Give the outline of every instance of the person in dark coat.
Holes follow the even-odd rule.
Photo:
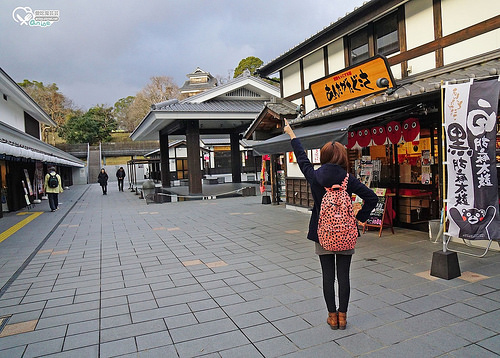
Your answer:
[[[107,195],[107,189],[108,175],[105,170],[106,169],[102,168],[98,176],[98,182],[101,186],[103,194],[103,195]]]
[[[326,191],[324,187],[330,187],[336,184],[341,184],[346,176],[348,168],[348,158],[346,148],[339,142],[328,142],[320,149],[320,157],[321,167],[315,170],[301,144],[287,121],[285,120],[284,132],[290,136],[292,145],[299,167],[310,185],[314,203],[310,220],[307,238],[315,242],[315,251],[319,256],[322,271],[323,283],[323,292],[328,312],[327,322],[332,329],[345,329],[347,323],[346,318],[350,293],[350,265],[354,249],[342,251],[327,251],[319,244],[318,233],[318,222],[322,198]],[[374,191],[363,184],[354,175],[349,175],[347,185],[347,191],[350,195],[355,194],[364,200],[363,207],[356,213],[356,219],[361,222],[365,222],[368,218],[370,213],[376,206],[378,199]],[[334,285],[336,273],[339,289],[339,299],[338,312],[335,300],[335,292]]]
[[[118,185],[119,191],[122,191],[123,193],[123,185],[125,176],[125,172],[123,167],[121,167],[117,170],[116,175],[118,181]]]

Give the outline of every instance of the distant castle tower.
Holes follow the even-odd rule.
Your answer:
[[[185,96],[190,97],[199,93],[217,86],[217,79],[213,77],[210,73],[204,71],[198,67],[194,72],[186,75],[189,78],[180,89],[181,94]]]

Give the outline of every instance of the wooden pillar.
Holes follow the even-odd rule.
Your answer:
[[[202,180],[200,158],[200,145],[199,124],[199,120],[188,120],[186,128],[186,139],[188,162],[188,164],[189,194],[202,194]]]
[[[241,183],[241,156],[239,142],[239,133],[230,133],[231,158],[232,180],[233,183]]]
[[[160,144],[160,161],[161,181],[162,187],[170,187],[170,170],[169,155],[168,134],[162,134],[160,130],[159,138]]]

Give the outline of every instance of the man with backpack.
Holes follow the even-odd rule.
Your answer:
[[[56,168],[52,166],[48,168],[49,172],[46,174],[44,182],[44,190],[48,197],[51,213],[58,209],[58,194],[63,192],[63,190],[60,176],[56,172]]]
[[[300,168],[310,186],[314,202],[307,238],[315,242],[315,253],[319,256],[322,272],[323,292],[328,312],[327,322],[332,329],[345,329],[347,324],[347,311],[350,293],[350,266],[356,240],[359,235],[356,221],[365,222],[368,218],[370,213],[377,204],[378,199],[374,192],[363,184],[354,176],[348,174],[348,167],[349,163],[346,149],[341,143],[328,141],[320,150],[320,159],[321,167],[315,170],[300,142],[296,137],[287,120],[285,120],[284,132],[290,136],[292,146]],[[354,215],[351,198],[353,192],[365,201],[362,208]],[[339,298],[338,311],[335,299],[334,276],[338,276]]]

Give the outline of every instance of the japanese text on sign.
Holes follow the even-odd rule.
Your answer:
[[[326,106],[343,102],[352,99],[364,96],[386,90],[386,87],[380,88],[375,85],[379,78],[386,78],[389,83],[389,87],[394,87],[394,81],[386,60],[381,56],[377,56],[367,61],[310,83],[310,89],[318,109]]]

